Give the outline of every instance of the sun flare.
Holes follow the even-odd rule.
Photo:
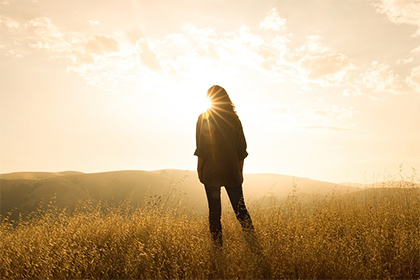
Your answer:
[[[176,92],[176,94],[169,96],[172,99],[169,101],[171,108],[177,108],[178,112],[184,115],[188,115],[193,118],[198,117],[198,115],[206,111],[211,108],[212,104],[210,100],[206,95],[208,87],[202,85],[207,83],[200,83],[194,80],[189,83],[179,83],[173,88],[178,88],[182,90]]]
[[[199,107],[203,109],[203,113],[205,111],[208,111],[212,106],[212,104],[209,98],[205,97],[203,97],[201,103],[200,101]]]

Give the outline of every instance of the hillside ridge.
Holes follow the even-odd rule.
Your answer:
[[[5,174],[0,174],[1,216],[13,210],[16,217],[20,213],[25,215],[35,210],[41,201],[48,201],[54,198],[58,207],[73,209],[78,202],[89,198],[96,202],[100,201],[112,204],[117,204],[129,197],[133,204],[140,204],[151,197],[181,196],[184,204],[196,209],[205,209],[207,205],[204,188],[198,179],[196,171],[172,169],[164,169],[155,171],[133,170],[122,170],[91,173],[86,173],[75,171],[47,172],[17,172]],[[286,198],[293,190],[307,194],[326,194],[338,189],[342,191],[353,191],[357,189],[331,183],[286,175],[274,174],[244,174],[245,179],[243,184],[246,201],[260,201],[267,197]]]

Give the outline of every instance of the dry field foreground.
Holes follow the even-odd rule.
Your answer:
[[[95,206],[86,201],[71,215],[55,208],[53,203],[45,206],[29,218],[14,222],[2,221],[0,228],[0,278],[5,279],[206,279],[212,278],[238,279],[418,279],[420,275],[420,213],[419,190],[414,184],[405,183],[396,188],[381,188],[362,191],[351,194],[333,194],[314,198],[309,200],[294,193],[283,203],[269,207],[248,203],[256,230],[257,240],[242,232],[231,211],[225,207],[223,219],[225,247],[220,251],[212,249],[206,216],[195,214],[178,205],[180,197],[149,197],[147,205],[135,208],[128,203],[115,207]]]

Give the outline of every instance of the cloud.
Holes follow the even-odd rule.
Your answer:
[[[282,123],[284,124],[293,130],[297,129],[301,129],[333,131],[352,131],[354,126],[352,120],[358,111],[351,106],[347,107],[336,105],[331,105],[324,103],[319,103],[310,108],[303,108],[299,106],[295,106],[291,107],[287,105],[277,106],[264,110],[269,112],[270,122],[277,123]]]
[[[300,85],[303,91],[310,91],[315,85],[326,86],[336,86],[341,84],[348,76],[349,71],[355,69],[352,59],[342,53],[332,51],[327,47],[321,43],[322,39],[320,36],[308,36],[305,44],[295,49],[290,49],[291,35],[287,34],[281,36],[277,34],[273,39],[259,37],[263,41],[256,47],[251,50],[260,57],[260,67],[265,70],[267,75],[272,77],[278,81],[290,80]]]
[[[25,22],[20,22],[14,19],[6,17],[0,17],[0,20],[4,37],[4,47],[10,50],[9,52],[4,54],[8,56],[19,57],[23,56],[27,57],[35,54],[34,50],[42,50],[55,53],[55,55],[49,55],[50,58],[65,58],[65,55],[72,51],[73,46],[69,37],[68,34],[61,32],[57,26],[53,24],[50,18],[42,16],[33,18]]]
[[[46,17],[37,17],[30,20],[23,24],[26,30],[30,32],[31,36],[30,35],[28,45],[33,48],[38,49],[44,49],[51,52],[64,53],[70,52],[72,48],[72,44],[65,38],[65,34],[62,33],[57,26],[53,24],[50,18]],[[28,39],[24,37],[23,39]],[[37,40],[34,42],[32,41]]]
[[[358,112],[352,107],[343,107],[335,105],[331,105],[333,106],[328,106],[328,108],[324,108],[323,110],[318,109],[311,112],[308,116],[310,118],[313,116],[324,118],[329,118],[329,121],[341,121],[346,119],[350,119]]]
[[[325,117],[329,116],[329,115],[326,111],[322,110],[315,110],[317,111],[313,111],[313,114],[318,116]]]
[[[47,17],[42,16],[33,18],[23,23],[7,18],[2,17],[1,20],[2,27],[7,27],[9,38],[13,38],[12,42],[5,42],[5,47],[10,50],[4,54],[12,57],[33,56],[42,55],[40,57],[58,60],[67,65],[67,70],[75,73],[85,79],[87,83],[109,88],[120,83],[114,77],[120,73],[121,69],[131,64],[125,63],[123,55],[120,51],[120,44],[115,38],[108,36],[91,36],[86,32],[78,32],[61,29],[53,23],[51,19]],[[118,59],[110,59],[103,56],[109,53],[116,53]],[[36,51],[47,51],[52,54],[39,53]],[[119,80],[125,80],[124,76]],[[125,54],[129,57],[129,52]]]
[[[284,29],[286,24],[286,19],[284,19],[280,17],[278,12],[277,12],[276,8],[273,8],[270,12],[259,25],[261,29],[277,31]]]
[[[412,36],[420,36],[420,1],[404,0],[382,0],[378,3],[373,3],[379,13],[386,15],[389,20],[393,23],[400,24],[408,24],[416,26],[418,29]]]
[[[310,53],[314,54],[319,53],[325,53],[330,51],[330,49],[322,44],[322,42],[323,38],[321,36],[317,35],[311,35],[306,37],[307,42],[299,48],[297,49],[297,53]]]
[[[0,25],[10,29],[16,29],[21,27],[21,24],[15,20],[10,18],[1,16],[0,19]]]
[[[28,29],[34,28],[34,31],[36,35],[44,37],[45,36],[56,37],[60,37],[61,33],[59,32],[57,27],[53,24],[50,18],[46,17],[37,17],[28,21],[25,25]]]
[[[101,55],[108,53],[117,52],[119,51],[119,43],[114,38],[107,36],[100,36],[96,35],[95,34],[94,39],[90,40],[86,43],[86,50],[94,54]]]
[[[190,24],[188,24],[183,27],[183,30],[187,32],[187,37],[183,37],[188,39],[187,43],[194,53],[198,55],[198,56],[210,58],[216,60],[220,58],[219,50],[225,49],[226,51],[226,46],[222,46],[222,43],[219,36],[214,28],[198,28]]]
[[[329,115],[338,120],[349,119],[353,117],[358,111],[353,108],[352,106],[348,107],[343,107],[335,105],[333,105],[328,109]]]
[[[409,52],[415,55],[420,55],[420,46],[419,46],[414,49]]]
[[[7,56],[11,56],[17,58],[22,58],[23,56],[23,55],[19,53],[15,50],[9,50],[6,54]]]
[[[277,82],[288,81],[295,83],[303,90],[319,85],[324,86],[338,85],[346,78],[347,71],[353,67],[352,61],[345,54],[332,52],[321,43],[322,38],[318,36],[309,36],[306,43],[299,49],[290,50],[291,34],[283,34],[268,32],[254,32],[250,27],[245,25],[236,30],[225,32],[219,32],[214,28],[199,28],[190,24],[185,25],[180,33],[170,34],[159,40],[146,37],[138,27],[126,32],[114,33],[115,37],[99,35],[90,36],[86,33],[64,31],[55,26],[48,17],[37,17],[24,24],[26,27],[34,32],[36,38],[27,44],[34,49],[43,49],[57,53],[59,58],[63,58],[67,60],[71,69],[80,75],[102,76],[101,71],[107,71],[114,68],[124,72],[127,79],[136,80],[140,72],[151,70],[164,75],[169,73],[173,77],[190,79],[199,68],[218,69],[232,73],[238,69],[246,67],[261,71],[264,76]],[[286,21],[280,17],[276,9],[272,9],[260,24],[260,28],[265,30],[284,31],[286,27]],[[116,59],[106,59],[102,56],[111,52]],[[122,69],[118,65],[119,61],[126,61]],[[97,24],[97,21],[89,20],[87,24]],[[10,20],[9,26],[19,26]],[[78,66],[80,71],[76,70]]]
[[[312,88],[310,84],[314,85],[314,82],[319,85],[324,86],[333,86],[340,85],[345,79],[347,77],[348,71],[355,69],[355,67],[350,58],[343,53],[333,52],[326,46],[321,43],[323,38],[316,35],[306,37],[307,41],[302,46],[294,50],[288,50],[287,45],[288,39],[285,43],[284,55],[285,59],[284,64],[295,69],[291,77],[297,77],[296,82],[301,83],[303,88]]]
[[[309,126],[303,126],[302,128],[306,129],[317,130],[325,130],[336,131],[343,132],[352,131],[352,129],[344,127],[333,126],[323,125],[311,125]]]
[[[283,105],[283,106],[278,107],[270,109],[270,112],[277,114],[288,114],[292,112],[292,110],[290,106]]]
[[[420,93],[420,66],[416,66],[418,67],[413,68],[410,76],[406,78],[406,83],[412,88],[419,93]]]
[[[75,61],[75,62],[85,64],[91,64],[95,62],[95,60],[93,56],[89,53],[79,51],[75,50],[72,54],[74,55]]]
[[[135,45],[136,42],[140,39],[144,37],[143,33],[140,28],[136,28],[129,31],[127,31],[126,35],[128,39],[131,44]]]
[[[251,67],[258,70],[263,59],[257,52],[266,42],[262,37],[252,32],[250,27],[243,25],[238,30],[227,32],[218,32],[213,28],[198,28],[190,24],[183,26],[182,33],[169,34],[165,37],[165,41],[147,41],[154,43],[153,50],[158,56],[160,61],[164,60],[166,65],[170,64],[173,70],[177,72],[174,76],[177,75],[185,76],[194,75],[197,70],[201,72],[214,70],[212,75],[219,75],[215,72],[228,72],[233,73],[234,69],[246,67]]]
[[[414,58],[412,57],[408,57],[410,58],[404,58],[406,59],[402,58],[395,61],[397,62],[394,63],[399,64],[407,64],[413,62]]]
[[[145,39],[141,39],[137,41],[137,45],[139,50],[139,54],[141,62],[152,70],[158,72],[162,70],[157,54],[153,51],[151,50],[149,42]]]
[[[339,53],[322,53],[315,55],[306,55],[301,61],[301,66],[309,71],[308,77],[312,79],[317,79],[325,76],[330,75],[336,74],[342,71],[349,69],[352,64],[350,60],[346,55]]]
[[[222,58],[232,63],[236,61],[239,61],[241,65],[245,65],[254,67],[258,67],[261,62],[261,58],[258,54],[258,50],[263,46],[266,45],[266,41],[260,36],[253,33],[250,27],[243,25],[238,31],[232,32],[218,36],[217,41],[215,44],[219,50],[219,53],[223,54]]]
[[[348,97],[355,96],[359,96],[364,94],[361,88],[358,84],[353,82],[354,83],[349,83],[347,84],[345,89],[343,90],[342,95]]]
[[[87,23],[92,26],[97,25],[101,24],[100,23],[99,21],[92,20],[88,20]]]
[[[370,68],[367,69],[365,73],[361,75],[362,79],[362,83],[365,87],[373,90],[373,92],[388,92],[396,94],[402,94],[404,89],[401,83],[399,75],[394,73],[390,68],[389,65],[375,61],[373,61]]]
[[[1,18],[2,26],[12,29],[19,29],[25,39],[20,40],[24,45],[32,47],[32,51],[44,49],[55,53],[54,58],[62,60],[79,75],[90,75],[95,82],[110,71],[122,71],[123,79],[137,82],[139,76],[156,75],[168,75],[170,79],[191,79],[199,72],[217,76],[211,72],[229,73],[233,75],[244,69],[251,69],[258,72],[264,79],[282,83],[288,83],[298,92],[314,91],[321,87],[346,86],[338,90],[346,96],[360,94],[367,88],[376,91],[390,91],[397,93],[401,88],[401,78],[384,65],[379,64],[373,65],[358,79],[354,79],[355,67],[351,58],[344,53],[333,51],[324,43],[329,41],[317,35],[307,36],[301,45],[292,48],[293,33],[286,34],[287,24],[274,7],[259,24],[260,30],[255,30],[255,26],[242,25],[239,29],[222,32],[215,28],[200,28],[188,23],[177,33],[168,34],[158,39],[146,37],[139,28],[120,30],[111,34],[92,35],[87,32],[79,32],[60,29],[47,17],[36,17],[25,23],[20,23],[13,19]],[[416,71],[404,82],[416,89]],[[8,50],[15,49],[16,54],[23,54],[27,57],[27,52],[22,52],[20,48],[4,44]],[[411,63],[410,57],[406,60],[399,59],[398,63]],[[98,21],[88,20],[87,24],[96,25]],[[262,30],[271,30],[277,32],[266,32]],[[30,35],[24,34],[26,28]],[[414,49],[412,56],[417,56]]]

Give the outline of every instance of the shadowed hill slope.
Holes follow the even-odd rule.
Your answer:
[[[84,173],[72,171],[60,172],[24,172],[5,174],[0,175],[1,201],[1,215],[5,216],[9,212],[14,209],[11,219],[15,219],[19,213],[26,215],[36,209],[41,201],[48,202],[53,198],[58,207],[68,207],[71,211],[79,201],[89,198],[95,203],[100,201],[112,204],[117,204],[130,196],[132,204],[140,204],[151,199],[170,198],[182,198],[182,204],[190,209],[201,210],[206,208],[206,199],[204,189],[198,179],[195,171],[169,169],[171,170],[145,171],[118,171],[98,173]],[[325,194],[337,189],[344,190],[357,190],[353,188],[348,188],[330,183],[295,177],[275,174],[245,174],[244,191],[246,200],[258,201],[268,197],[284,198],[295,188],[299,193],[314,194]]]

